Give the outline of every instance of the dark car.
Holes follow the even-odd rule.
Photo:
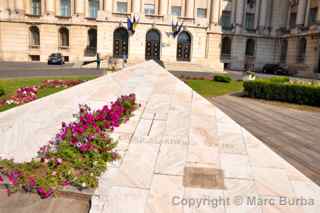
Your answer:
[[[288,70],[284,65],[276,64],[268,64],[264,65],[264,66],[262,70],[263,73],[279,75],[287,75],[289,74]]]
[[[48,64],[56,64],[60,65],[64,64],[64,58],[62,54],[60,53],[53,53],[49,56],[48,60]]]

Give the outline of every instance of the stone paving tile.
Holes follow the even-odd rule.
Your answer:
[[[145,204],[146,202],[149,191],[147,190],[133,188],[117,187],[112,187],[108,195],[107,195],[103,198],[105,202],[102,213],[126,213],[130,210],[135,212],[136,213],[144,213]]]
[[[153,169],[155,165],[156,160],[159,149],[159,144],[130,144],[129,149],[126,154],[123,160],[121,166],[112,172],[111,174],[107,175],[107,178],[102,177],[108,186],[117,186],[138,188],[145,189],[149,189],[150,187],[153,175]]]
[[[199,203],[194,203],[190,202],[185,205],[183,205],[184,209],[184,213],[225,213],[225,198],[223,192],[223,190],[213,190],[203,189],[185,188],[184,195],[184,199],[191,201],[198,200],[198,202]],[[174,202],[178,204],[180,200],[175,198]]]
[[[147,200],[145,211],[145,213],[183,213],[183,206],[179,205],[174,205],[173,201],[175,198],[182,199],[184,194],[184,189],[182,185],[182,177],[180,176],[157,175],[155,175],[153,179],[151,188],[150,193]]]
[[[253,168],[254,180],[255,180],[258,194],[262,196],[287,196],[291,197],[294,194],[292,186],[285,171],[286,170],[281,169],[269,168]]]
[[[228,178],[247,179],[252,179],[252,171],[251,167],[249,163],[249,159],[247,155],[230,154],[222,153],[221,156],[221,168],[224,172],[225,177]]]
[[[256,188],[255,182],[252,180],[236,179],[232,179],[226,178],[225,180],[225,184],[226,190],[224,191],[224,195],[226,199],[228,199],[229,203],[226,207],[226,213],[262,213],[262,209],[261,206],[248,203],[249,199],[252,199],[259,198]]]
[[[200,146],[190,145],[188,149],[188,154],[187,161],[188,163],[203,164],[211,165],[215,168],[220,168],[221,166],[220,158],[220,154],[217,147],[204,146]]]
[[[155,173],[157,174],[170,175],[183,175],[184,168],[186,163],[187,153],[187,148],[189,148],[185,145],[169,144],[162,144],[160,148],[160,150],[157,161],[155,169]]]

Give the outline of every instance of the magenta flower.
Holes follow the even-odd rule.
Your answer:
[[[39,187],[38,186],[37,191],[38,193],[42,199],[44,199],[49,198],[52,194],[53,196],[53,191],[50,187],[48,190],[43,189],[45,188]]]

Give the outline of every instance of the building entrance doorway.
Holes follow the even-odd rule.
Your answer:
[[[180,33],[178,37],[177,50],[177,61],[190,61],[191,59],[191,37],[188,32],[183,31],[183,32]]]
[[[148,32],[146,36],[146,42],[145,59],[148,60],[153,60],[151,59],[158,61],[160,60],[160,40],[161,38],[160,33],[156,30],[153,29],[149,31]]]
[[[128,40],[129,36],[128,32],[125,28],[121,27],[114,31],[113,52],[113,56],[116,58],[128,58]]]

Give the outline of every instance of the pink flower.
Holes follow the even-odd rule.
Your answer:
[[[59,158],[56,160],[57,164],[62,164],[63,160],[60,158]]]
[[[53,193],[53,191],[50,187],[48,190],[43,189],[45,188],[39,187],[38,186],[37,191],[38,193],[42,199],[44,199],[49,198]]]

